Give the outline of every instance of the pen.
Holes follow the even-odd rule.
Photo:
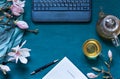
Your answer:
[[[32,75],[33,75],[45,69],[54,64],[58,62],[58,58],[57,60],[55,60],[39,68],[30,73]]]

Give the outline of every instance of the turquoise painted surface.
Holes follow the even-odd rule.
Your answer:
[[[26,3],[24,20],[26,20],[30,26],[30,29],[33,29],[38,28],[40,32],[38,35],[30,34],[25,34],[27,35],[23,38],[27,40],[27,41],[26,45],[23,47],[27,47],[32,49],[31,53],[31,57],[29,59],[29,63],[26,65],[19,63],[17,65],[13,64],[9,64],[11,68],[12,71],[8,73],[8,74],[6,77],[1,74],[0,76],[1,78],[2,79],[42,79],[42,77],[52,69],[55,65],[52,66],[45,70],[40,73],[37,74],[33,76],[28,75],[33,71],[33,70],[45,64],[54,60],[55,59],[61,59],[65,56],[66,56],[82,71],[85,75],[89,72],[93,72],[91,69],[92,66],[95,66],[100,68],[103,67],[106,69],[106,67],[103,63],[102,59],[100,57],[95,61],[91,61],[87,60],[85,56],[83,55],[82,46],[84,41],[91,38],[97,39],[101,44],[102,46],[102,53],[104,56],[106,60],[107,58],[107,53],[110,48],[113,53],[113,63],[111,69],[112,74],[114,77],[114,79],[120,79],[120,60],[120,47],[116,48],[115,48],[111,42],[104,40],[99,37],[96,32],[96,23],[98,18],[98,14],[100,10],[99,7],[102,6],[105,13],[110,14],[112,14],[120,18],[120,11],[119,4],[120,6],[119,0],[92,0],[92,19],[90,23],[73,23],[75,24],[70,23],[64,24],[66,23],[46,23],[48,24],[42,23],[36,24],[31,21],[31,0],[26,0]],[[101,76],[96,79],[102,79]]]

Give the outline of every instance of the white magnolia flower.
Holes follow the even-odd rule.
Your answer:
[[[19,5],[17,6],[24,7],[25,5],[25,1],[17,0],[12,0],[14,5]]]
[[[30,55],[29,51],[31,51],[31,49],[26,48],[22,48],[22,47],[26,42],[25,40],[20,47],[19,45],[11,49],[14,51],[7,54],[12,57],[8,59],[10,60],[7,61],[11,61],[15,60],[17,64],[18,60],[18,59],[22,62],[20,63],[26,64],[28,61],[26,57],[29,57]]]
[[[0,64],[0,71],[1,69],[3,73],[6,74],[6,72],[10,71],[10,68],[6,65],[4,65]]]
[[[95,78],[99,76],[97,75],[96,75],[93,73],[87,73],[87,76],[90,78]]]
[[[111,62],[112,60],[112,51],[110,49],[108,52],[108,56],[110,60]]]

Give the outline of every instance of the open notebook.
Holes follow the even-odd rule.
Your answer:
[[[75,65],[66,57],[64,57],[51,71],[46,74],[48,75],[46,75],[41,79],[88,79]]]

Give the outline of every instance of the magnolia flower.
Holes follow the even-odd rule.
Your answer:
[[[112,51],[110,49],[108,52],[108,56],[110,60],[111,62],[112,60]]]
[[[22,47],[26,42],[25,40],[20,47],[19,45],[11,49],[14,51],[7,54],[12,57],[8,59],[10,60],[7,61],[10,61],[15,60],[17,64],[18,60],[19,59],[21,63],[26,64],[28,61],[26,57],[29,57],[30,55],[29,51],[32,51],[30,49],[26,48],[22,48]]]
[[[17,6],[24,7],[25,5],[25,1],[17,0],[12,0],[14,5],[19,5]]]
[[[4,65],[0,64],[0,71],[1,69],[3,73],[6,74],[6,72],[10,71],[10,68],[6,65]]]
[[[18,16],[22,15],[20,14],[23,13],[24,13],[24,11],[23,7],[22,7],[18,5],[14,4],[10,7],[10,11],[11,10],[13,15]]]
[[[90,78],[95,78],[99,76],[97,75],[96,75],[93,73],[87,73],[87,76]]]
[[[15,21],[15,24],[21,29],[28,29],[29,28],[28,24],[24,21]]]

